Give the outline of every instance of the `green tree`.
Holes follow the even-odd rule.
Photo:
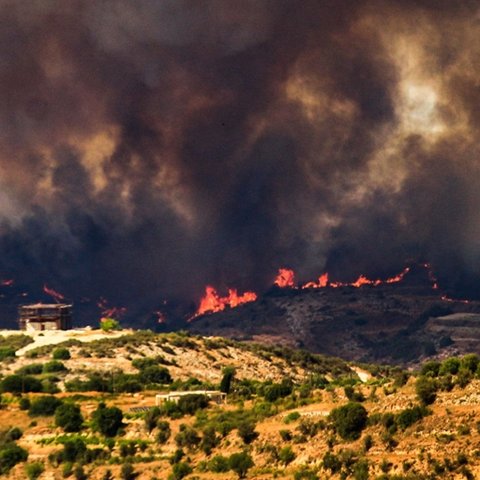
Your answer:
[[[148,433],[150,434],[156,426],[161,413],[159,408],[158,407],[154,407],[146,412],[144,418],[145,426],[147,430]]]
[[[212,426],[207,426],[203,431],[202,440],[201,438],[200,447],[206,455],[210,455],[212,451],[218,444],[219,440],[216,434],[215,428]]]
[[[240,479],[245,478],[246,475],[249,469],[255,465],[252,458],[248,453],[243,451],[243,452],[236,453],[232,454],[229,458],[229,465],[230,469],[236,473]]]
[[[9,392],[15,394],[25,393],[32,392],[41,392],[43,388],[41,381],[34,377],[26,375],[9,375],[2,379],[0,383],[0,392]]]
[[[178,447],[185,447],[191,450],[195,449],[200,443],[201,439],[195,429],[185,424],[181,424],[179,428],[179,433],[175,437],[175,441]]]
[[[171,435],[171,430],[169,422],[167,421],[161,420],[163,421],[158,421],[157,426],[158,430],[156,438],[157,442],[161,444],[165,444],[167,442]]]
[[[345,440],[354,440],[358,438],[366,425],[368,414],[365,408],[360,403],[350,402],[345,405],[332,410],[329,417],[332,421],[336,432]]]
[[[29,416],[49,416],[54,415],[56,410],[63,402],[59,399],[53,396],[42,396],[32,400],[28,412]]]
[[[0,450],[0,474],[6,474],[18,463],[26,461],[28,457],[28,452],[19,446],[12,442],[4,445]]]
[[[230,393],[231,387],[235,374],[235,368],[231,366],[228,366],[223,369],[223,376],[220,383],[220,391],[226,393]]]
[[[423,405],[428,405],[434,402],[436,398],[437,384],[435,380],[431,378],[424,376],[419,376],[416,381],[415,387],[417,396]]]
[[[100,327],[103,331],[108,332],[115,330],[120,330],[121,328],[120,323],[116,320],[112,318],[102,318],[100,321]]]
[[[106,407],[105,403],[100,403],[97,409],[92,413],[92,429],[108,437],[113,437],[117,435],[118,431],[123,425],[123,413],[118,407]]]
[[[81,413],[80,407],[78,405],[71,403],[64,403],[58,407],[55,411],[55,424],[60,427],[66,432],[77,432],[81,430],[83,423],[84,419]]]

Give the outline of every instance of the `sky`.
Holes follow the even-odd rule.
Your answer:
[[[349,1],[229,0],[100,0],[96,1],[0,0],[0,276],[22,285],[33,298],[45,283],[72,299],[103,297],[142,316],[167,301],[198,302],[207,283],[225,292],[227,287],[263,291],[271,284],[279,267],[293,268],[299,280],[312,280],[325,271],[339,280],[354,280],[361,272],[376,278],[399,272],[408,263],[429,261],[444,287],[465,295],[477,295],[480,278],[480,10],[477,1],[416,0]]]

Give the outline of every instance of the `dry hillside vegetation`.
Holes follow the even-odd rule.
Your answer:
[[[107,338],[86,344],[73,342],[34,349],[20,357],[4,354],[2,360],[0,427],[0,472],[6,479],[124,479],[248,479],[391,479],[480,478],[480,401],[479,358],[473,355],[426,363],[415,373],[395,368],[348,364],[341,360],[278,347],[237,343],[226,339],[193,337],[185,334],[154,334],[150,332],[136,332],[117,338]],[[155,409],[153,396],[160,391],[212,389],[228,390],[228,404],[216,405],[199,393],[187,396],[177,404],[168,402]],[[12,350],[23,348],[27,338],[11,337]]]

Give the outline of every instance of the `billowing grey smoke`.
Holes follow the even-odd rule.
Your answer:
[[[198,299],[208,282],[220,288],[261,289],[269,286],[279,266],[292,266],[303,280],[314,278],[327,268],[338,279],[352,279],[361,273],[379,276],[398,272],[409,261],[430,261],[445,286],[472,294],[480,275],[480,171],[479,132],[480,18],[477,2],[401,1],[199,1],[175,0],[29,1],[1,0],[0,9],[0,273],[37,292],[45,281],[73,299],[106,297],[114,304],[133,306],[135,315],[147,315],[167,298],[187,302]]]

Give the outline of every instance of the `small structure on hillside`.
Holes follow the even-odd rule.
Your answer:
[[[167,401],[171,401],[177,403],[181,397],[184,397],[192,395],[204,395],[210,400],[218,404],[225,404],[227,395],[226,393],[220,391],[198,390],[193,391],[179,391],[171,392],[164,394],[156,394],[156,405],[160,406]]]
[[[72,304],[45,304],[39,303],[37,304],[19,306],[19,328],[22,330],[38,331],[59,330],[67,330],[71,328],[72,324]]]

